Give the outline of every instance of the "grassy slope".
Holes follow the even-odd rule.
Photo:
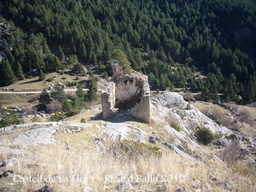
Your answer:
[[[38,77],[34,77],[30,79],[28,79],[17,81],[13,84],[9,85],[10,86],[0,88],[0,92],[5,92],[3,89],[14,90],[14,92],[35,91],[40,91],[40,92],[44,89],[48,89],[50,85],[59,83],[65,84],[69,82],[76,82],[85,81],[89,79],[86,77],[79,77],[79,80],[76,80],[76,77],[65,74],[61,75],[55,72],[56,73],[53,73],[47,74],[45,80],[50,79],[48,78],[53,78],[53,81],[45,83],[45,81],[38,81]],[[39,95],[40,94],[15,94],[17,95],[11,94],[2,94],[0,93],[0,102],[5,106],[25,106],[29,103],[35,104]],[[69,87],[72,88],[77,88],[75,87]]]

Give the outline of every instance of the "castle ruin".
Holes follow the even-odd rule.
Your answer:
[[[119,75],[115,77],[108,83],[107,90],[103,92],[101,96],[102,102],[102,109],[103,119],[107,119],[113,117],[120,112],[124,112],[131,116],[141,120],[147,123],[150,123],[150,90],[147,76],[135,71],[131,72],[131,73],[123,75]]]

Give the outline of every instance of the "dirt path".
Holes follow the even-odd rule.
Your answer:
[[[0,94],[39,94],[43,91],[21,91],[17,92],[13,91],[0,91]],[[65,92],[74,92],[78,89],[64,89]],[[90,89],[83,89],[84,91],[88,91]],[[48,90],[47,92],[52,92]]]

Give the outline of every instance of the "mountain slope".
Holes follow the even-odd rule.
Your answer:
[[[57,47],[61,46],[65,55],[75,54],[79,57],[79,61],[86,65],[91,64],[97,66],[101,70],[106,70],[111,74],[111,69],[108,62],[111,58],[111,51],[116,48],[123,50],[127,55],[133,68],[149,75],[151,85],[156,88],[176,87],[189,88],[193,90],[203,90],[207,98],[216,98],[216,92],[224,92],[224,99],[242,102],[255,102],[255,86],[256,82],[255,67],[255,34],[256,30],[255,19],[255,1],[244,0],[228,1],[214,1],[210,0],[194,1],[187,0],[179,1],[121,1],[115,2],[110,0],[106,1],[96,0],[89,1],[85,0],[81,1],[74,0],[64,1],[58,0],[54,2],[39,0],[35,2],[30,0],[12,1],[1,1],[3,8],[1,12],[6,19],[11,20],[27,34],[32,35],[41,34],[46,40],[54,54],[59,54]],[[193,73],[197,68],[207,74],[207,80],[203,81]],[[19,59],[15,55],[15,60],[20,62],[27,73],[29,61]],[[44,68],[45,61],[35,67],[46,71],[54,69]],[[13,40],[19,37],[6,38],[6,44],[13,45]],[[14,44],[12,48],[17,49],[20,45]],[[35,50],[35,54],[41,50]]]

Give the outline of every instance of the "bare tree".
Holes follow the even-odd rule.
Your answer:
[[[194,93],[189,92],[191,91],[186,91],[186,93],[184,95],[184,99],[188,101],[195,101],[193,94]]]
[[[242,128],[242,124],[238,122],[237,123],[233,123],[229,128],[233,131],[238,131],[239,133]]]
[[[232,121],[231,117],[226,115],[220,114],[218,117],[218,118],[223,126],[230,128],[232,124]]]
[[[62,105],[60,101],[56,100],[53,100],[48,104],[46,106],[47,111],[51,113],[56,112],[57,112],[61,111],[62,107]]]
[[[225,147],[225,149],[221,152],[220,157],[223,161],[225,161],[229,163],[233,163],[237,161],[239,158],[240,149],[241,149],[240,145],[239,140],[235,140],[230,143],[230,144]]]
[[[32,105],[29,105],[25,106],[24,112],[28,115],[34,114],[33,113],[33,109]]]
[[[253,121],[252,115],[251,114],[249,110],[247,109],[242,109],[240,112],[240,120],[251,125]]]

